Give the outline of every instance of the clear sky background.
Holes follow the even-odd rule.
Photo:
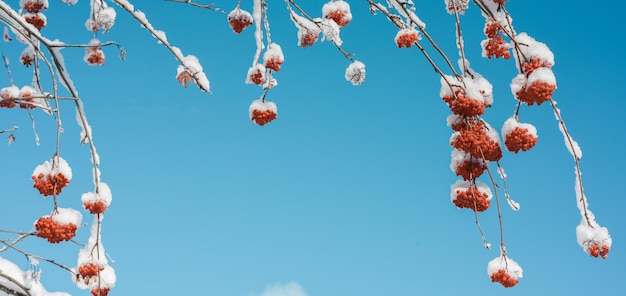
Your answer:
[[[524,268],[524,278],[510,290],[489,281],[486,263],[498,256],[499,232],[495,204],[479,218],[493,250],[484,249],[471,211],[457,209],[450,201],[450,187],[457,179],[450,169],[450,129],[445,125],[449,110],[439,97],[439,77],[416,49],[398,49],[393,41],[397,29],[381,15],[370,16],[366,1],[349,1],[355,19],[341,32],[345,49],[366,65],[368,82],[356,88],[342,77],[349,62],[328,41],[309,48],[298,48],[296,33],[283,1],[270,0],[268,9],[272,40],[282,45],[286,63],[276,77],[280,85],[269,92],[267,99],[278,104],[278,119],[260,128],[248,119],[248,105],[263,93],[259,87],[243,84],[256,48],[251,27],[238,36],[229,29],[225,15],[176,3],[160,1],[134,1],[136,8],[144,11],[155,28],[166,31],[170,43],[199,58],[211,83],[212,94],[202,93],[194,86],[185,89],[175,81],[177,63],[170,53],[116,5],[117,23],[100,41],[115,40],[128,52],[126,60],[118,60],[116,48],[106,48],[107,61],[102,68],[85,65],[82,49],[64,49],[66,63],[85,106],[101,161],[102,179],[112,188],[113,202],[103,221],[103,241],[119,278],[111,295],[204,295],[237,296],[262,295],[267,286],[296,282],[309,296],[454,295],[614,295],[626,289],[625,272],[624,165],[624,60],[619,43],[622,13],[626,5],[619,1],[602,6],[574,1],[511,0],[506,6],[513,16],[515,29],[548,44],[555,55],[558,89],[554,96],[571,133],[583,149],[582,167],[586,195],[599,223],[609,228],[614,245],[606,261],[589,257],[576,243],[575,228],[580,220],[574,193],[574,164],[548,104],[522,109],[521,119],[538,127],[539,143],[531,152],[516,155],[506,152],[501,163],[508,175],[509,194],[522,205],[518,212],[502,207],[508,254]],[[32,186],[31,173],[37,165],[51,158],[55,148],[54,119],[38,111],[33,112],[42,144],[36,147],[28,115],[22,110],[2,110],[0,130],[19,124],[16,143],[0,146],[3,194],[0,209],[0,229],[28,231],[38,217],[51,213],[52,199],[43,199]],[[497,129],[514,112],[515,104],[508,85],[517,72],[513,60],[489,60],[479,57],[484,19],[473,4],[462,19],[467,53],[474,69],[493,82],[495,101],[484,117]],[[81,146],[72,103],[62,105],[63,133],[61,155],[73,167],[74,179],[59,197],[60,206],[81,209],[80,194],[93,190],[88,146]],[[51,0],[45,36],[69,43],[88,43],[92,36],[83,25],[88,16],[89,2],[82,0],[73,8]],[[443,1],[416,1],[417,12],[443,49],[455,60],[454,17],[445,13]],[[79,246],[68,243],[53,245],[32,237],[20,246],[69,266],[75,266]],[[42,261],[42,280],[49,290],[88,296],[74,286],[68,273]],[[2,43],[0,49],[12,62],[11,67],[17,86],[31,83],[31,70],[19,65],[20,43]],[[300,1],[302,8],[319,17],[324,1]],[[1,253],[25,269],[30,267],[22,255]],[[236,1],[215,1],[216,6],[230,12]],[[77,240],[85,242],[89,228],[81,228]],[[251,1],[243,1],[242,8],[252,11]],[[83,221],[92,223],[87,212]]]

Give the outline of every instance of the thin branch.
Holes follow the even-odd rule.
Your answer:
[[[190,5],[198,8],[211,10],[224,14],[228,14],[223,10],[219,8],[215,7],[214,8],[214,3],[208,4],[201,4],[195,3],[189,0],[165,0],[163,1],[170,2],[181,3]]]

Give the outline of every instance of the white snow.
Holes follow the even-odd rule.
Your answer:
[[[345,79],[350,82],[355,86],[357,86],[365,82],[366,78],[366,74],[365,65],[361,62],[357,60],[355,60],[348,66],[345,72]]]
[[[520,265],[513,260],[504,255],[502,255],[492,260],[488,263],[487,272],[490,277],[494,273],[501,269],[505,270],[513,279],[518,279],[523,277],[523,270]]]

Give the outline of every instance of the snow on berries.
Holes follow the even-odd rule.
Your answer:
[[[40,103],[41,99],[40,98],[36,99],[31,97],[38,95],[39,95],[39,92],[33,88],[29,86],[24,86],[20,89],[20,93],[19,97],[21,102],[19,103],[19,107],[22,109],[32,109],[36,107],[35,103]]]
[[[265,83],[265,75],[266,67],[261,64],[256,64],[252,66],[251,66],[248,71],[245,83],[250,84],[261,85]]]
[[[487,168],[487,165],[483,159],[474,157],[469,154],[465,152],[454,149],[452,151],[450,168],[457,176],[461,176],[465,181],[475,179],[481,176]]]
[[[28,67],[35,62],[36,55],[35,52],[34,48],[32,45],[28,45],[22,52],[20,56],[20,60],[22,64]]]
[[[257,124],[262,126],[272,121],[277,118],[277,107],[275,103],[262,100],[263,99],[258,99],[253,101],[249,107],[249,118]]]
[[[246,27],[250,26],[253,22],[252,15],[248,12],[237,7],[230,12],[227,16],[228,22],[231,28],[236,34],[240,34]]]
[[[516,99],[530,106],[535,104],[540,105],[545,102],[551,100],[554,90],[557,88],[555,75],[550,68],[541,67],[533,70],[531,74],[527,76],[523,74],[518,74],[513,80],[511,84],[511,89]]]
[[[105,61],[105,57],[104,53],[101,49],[100,45],[100,41],[97,39],[92,39],[89,43],[89,45],[85,50],[84,60],[87,64],[91,66],[96,65],[103,65]]]
[[[350,82],[355,86],[357,86],[363,83],[366,79],[366,75],[365,66],[362,62],[354,60],[349,66],[348,66],[345,72],[345,79]]]
[[[468,129],[457,131],[450,137],[450,145],[458,150],[465,152],[476,158],[482,158],[488,161],[497,161],[501,159],[502,155],[502,151],[500,145],[498,136],[496,131],[484,121],[479,121],[478,123],[473,125]]]
[[[50,215],[41,217],[36,221],[34,226],[36,231],[37,231],[36,236],[46,239],[51,243],[59,243],[63,241],[68,241],[75,237],[76,231],[82,220],[82,215],[76,210],[69,208],[58,208]]]
[[[298,46],[305,47],[312,46],[319,37],[321,30],[316,24],[306,18],[305,18],[294,13],[291,14],[292,19],[298,30],[297,34],[298,40]]]
[[[323,5],[322,10],[322,14],[323,18],[328,19],[332,19],[335,23],[341,27],[348,25],[352,19],[352,15],[351,13],[349,4],[347,2],[340,0],[335,1],[333,0]]]
[[[476,181],[474,182],[457,180],[451,187],[451,201],[459,208],[467,208],[477,212],[482,212],[488,209],[490,205],[490,201],[492,197],[492,193],[488,186],[482,182]]]
[[[36,12],[38,13],[27,13],[23,16],[26,22],[31,24],[38,30],[40,30],[47,25],[47,20],[46,16],[42,13],[40,12]]]
[[[14,102],[14,100],[19,98],[20,94],[20,89],[16,86],[13,85],[11,86],[0,89],[0,107],[5,108],[12,108],[18,105]]]
[[[281,66],[284,62],[284,58],[282,50],[279,45],[275,43],[270,43],[263,57],[264,63],[265,68],[270,69],[274,71],[280,71]]]
[[[398,31],[394,39],[394,41],[397,45],[399,49],[400,48],[404,47],[409,48],[421,38],[419,31],[413,28],[406,28]]]
[[[33,187],[37,189],[44,197],[52,195],[58,195],[69,183],[72,177],[72,171],[68,164],[64,159],[57,155],[54,155],[50,161],[46,161],[42,164],[37,166],[33,172],[32,177],[34,183]]]
[[[505,147],[511,152],[518,153],[520,150],[524,151],[528,151],[537,144],[538,139],[537,132],[536,128],[532,125],[527,123],[521,123],[513,117],[511,117],[504,122],[502,129],[502,136],[504,140]]]
[[[100,214],[104,212],[109,208],[112,198],[111,190],[107,184],[101,181],[98,185],[97,190],[93,192],[89,192],[82,194],[81,199],[83,203],[84,208],[93,214]]]
[[[48,6],[48,0],[20,0],[19,6],[25,11],[29,13],[36,13],[43,10],[47,10]]]
[[[601,257],[605,260],[612,244],[612,239],[606,227],[602,227],[593,221],[592,220],[593,228],[587,223],[586,219],[582,219],[581,223],[576,227],[577,242],[583,249],[586,252],[591,256],[597,258]],[[593,217],[593,214],[589,215]]]
[[[509,258],[505,255],[501,255],[488,263],[487,272],[492,282],[497,282],[506,288],[510,288],[514,286],[519,282],[519,278],[523,278],[523,271],[521,267],[513,260]]]
[[[509,49],[509,45],[504,41],[503,36],[499,33],[502,31],[500,23],[496,21],[490,21],[485,24],[484,32],[487,38],[481,42],[482,52],[482,56],[491,59],[492,57],[499,58],[509,59],[511,56]]]

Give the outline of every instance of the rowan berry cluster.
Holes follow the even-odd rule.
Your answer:
[[[481,45],[483,48],[483,55],[488,58],[493,58],[491,57],[509,59],[511,56],[508,44],[506,44],[503,38],[500,34],[501,30],[501,26],[498,22],[494,21],[490,21],[485,24],[484,32],[488,39],[482,41]]]
[[[450,108],[453,114],[460,115],[468,117],[473,117],[483,115],[485,110],[485,103],[483,99],[476,99],[466,96],[464,89],[459,88],[455,90],[455,95],[449,95],[442,98],[447,104]]]
[[[607,255],[610,251],[610,247],[606,245],[593,244],[593,245],[588,248],[588,253],[592,256],[596,258],[600,257],[604,259],[606,259]]]
[[[110,288],[106,287],[108,288],[94,289],[92,289],[91,292],[92,296],[108,296],[108,292],[110,291]]]
[[[488,209],[490,205],[490,196],[486,193],[482,192],[475,188],[470,188],[466,190],[456,190],[456,199],[453,200],[453,203],[459,208],[466,208],[474,210],[476,212],[482,212]]]
[[[37,189],[43,196],[57,195],[69,184],[70,180],[66,176],[61,173],[49,174],[39,173],[37,176],[33,175],[32,178],[34,182],[33,187]]]
[[[247,83],[258,85],[262,85],[265,81],[265,68],[263,65],[257,64],[249,69],[248,74],[248,76],[246,80]]]
[[[502,269],[500,269],[496,272],[491,274],[490,277],[492,282],[497,282],[499,283],[506,288],[510,288],[515,286],[519,281],[519,280],[513,277],[509,274],[508,274],[506,270]]]
[[[103,65],[106,59],[105,58],[104,52],[101,50],[100,46],[90,46],[85,49],[85,54],[84,58],[85,62],[89,65]],[[99,42],[95,42],[98,43],[99,45]]]
[[[404,47],[409,48],[421,38],[418,31],[416,29],[412,28],[407,28],[399,30],[395,37],[395,43],[397,44],[398,48],[400,48]]]
[[[271,110],[259,111],[261,110],[254,110],[252,114],[252,116],[251,120],[255,122],[257,124],[261,126],[262,126],[272,121],[277,118],[277,114],[275,113]]]
[[[352,14],[351,13],[349,4],[344,1],[341,0],[337,1],[332,1],[325,4],[322,8],[322,17],[328,19],[332,19],[335,23],[341,27],[347,26],[351,22],[352,18]]]
[[[233,10],[227,15],[228,22],[231,28],[236,34],[240,34],[246,27],[250,26],[253,22],[252,15],[248,12],[237,7]]]
[[[263,57],[264,59],[264,64],[265,68],[270,69],[274,71],[280,71],[281,66],[284,62],[284,58],[281,47],[277,43],[273,43],[268,46],[268,48]]]
[[[29,13],[37,13],[42,10],[46,10],[48,8],[47,5],[47,1],[31,0],[23,2],[22,9],[28,12]]]
[[[474,124],[469,129],[465,129],[454,133],[452,137],[450,145],[458,150],[463,151],[469,154],[473,157],[490,161],[499,161],[502,157],[502,151],[498,139],[493,136],[488,134],[489,128],[484,121],[480,124]]]
[[[464,180],[468,180],[475,179],[481,176],[487,168],[487,166],[482,160],[478,161],[475,157],[470,160],[465,160],[458,164],[455,169],[455,173],[457,176],[461,176]]]
[[[77,280],[82,280],[84,284],[88,284],[92,278],[94,278],[98,276],[100,272],[105,268],[99,264],[93,263],[86,263],[79,266]]]
[[[313,46],[313,45],[317,40],[319,38],[319,34],[314,32],[307,32],[303,34],[303,35],[299,40],[299,46],[304,47]]]
[[[37,232],[36,236],[46,239],[51,243],[59,243],[63,241],[68,241],[75,237],[77,228],[77,225],[72,223],[62,224],[56,221],[50,216],[45,216],[38,219],[35,224],[35,228]]]
[[[505,145],[508,151],[512,152],[517,153],[521,150],[524,151],[528,151],[537,144],[538,139],[534,136],[529,133],[528,129],[524,129],[519,127],[515,127],[509,134],[503,135],[505,138]]]
[[[526,104],[530,106],[535,104],[540,105],[545,102],[551,99],[554,91],[557,86],[549,82],[541,81],[534,81],[529,85],[527,84],[520,90],[515,94],[517,99]]]
[[[90,212],[92,214],[101,214],[105,212],[108,208],[108,206],[106,202],[102,201],[97,201],[93,202],[84,202],[83,204],[84,208]]]

